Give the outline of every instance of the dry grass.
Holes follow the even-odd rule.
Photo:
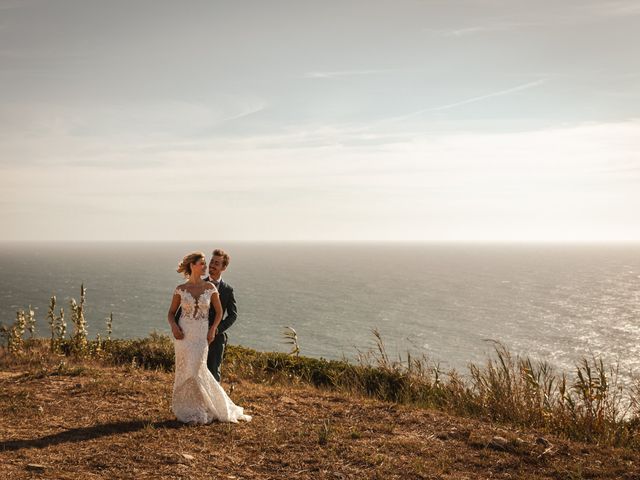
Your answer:
[[[76,361],[63,357],[37,358],[0,356],[0,478],[115,478],[264,479],[287,478],[318,479],[374,478],[477,479],[481,478],[528,479],[640,479],[640,456],[637,451],[567,441],[535,432],[506,427],[436,411],[370,399],[345,392],[338,392],[301,385],[255,383],[235,374],[226,376],[224,384],[234,400],[255,417],[251,423],[184,426],[174,420],[170,411],[172,373],[123,366],[110,366],[95,360]]]
[[[360,354],[356,364],[345,361],[331,361],[300,356],[296,331],[289,327],[284,337],[293,347],[291,354],[258,351],[238,346],[229,346],[226,350],[225,368],[227,374],[275,385],[282,384],[309,385],[333,390],[347,396],[360,396],[423,408],[436,408],[448,413],[508,424],[516,428],[535,429],[560,435],[568,439],[616,447],[640,449],[640,378],[625,386],[620,380],[618,367],[605,366],[600,358],[585,359],[571,372],[555,372],[549,364],[512,354],[501,344],[495,343],[495,355],[489,357],[484,365],[470,364],[468,375],[440,371],[439,366],[424,357],[390,359],[379,332],[373,331],[377,348]],[[6,351],[24,365],[37,364],[43,355],[65,355],[70,358],[103,361],[111,365],[134,365],[153,370],[172,371],[174,364],[173,342],[167,335],[151,334],[148,338],[111,340],[112,314],[107,320],[107,338],[88,339],[84,309],[86,289],[80,287],[80,301],[70,300],[73,334],[67,339],[63,309],[56,315],[56,298],[52,296],[47,317],[52,332],[48,350],[43,339],[34,338],[35,316],[30,307],[27,312],[19,310],[12,326],[0,325],[0,336],[6,340]],[[323,435],[328,439],[330,426],[325,425]],[[29,330],[29,339],[23,338]]]

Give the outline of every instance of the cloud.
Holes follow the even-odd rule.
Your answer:
[[[612,1],[599,1],[592,3],[578,2],[573,5],[559,3],[555,5],[553,10],[527,11],[523,14],[515,12],[511,15],[502,15],[498,18],[487,18],[471,25],[458,27],[442,28],[427,28],[426,31],[436,36],[444,37],[457,38],[500,32],[509,32],[523,29],[578,25],[592,22],[596,20],[605,20],[613,18],[636,16],[640,14],[640,3],[636,0],[614,0]]]
[[[541,22],[512,21],[514,22],[490,23],[483,25],[476,25],[467,27],[444,29],[427,29],[427,31],[437,36],[448,37],[463,37],[487,33],[516,30],[518,29],[536,26],[540,26]]]
[[[313,79],[326,79],[343,77],[354,76],[372,75],[392,72],[394,70],[376,69],[371,69],[369,70],[357,70],[335,71],[320,71],[308,72],[303,75],[304,78]]]
[[[426,108],[403,115],[384,120],[383,122],[396,122],[406,120],[426,113],[446,110],[469,104],[483,101],[489,99],[508,95],[540,86],[546,82],[545,78],[506,89],[454,102],[439,106]]]
[[[508,95],[539,86],[545,83],[545,80],[541,79],[533,82],[531,82],[507,89],[491,93],[444,105],[428,109],[425,111],[438,111],[453,108],[460,106],[485,100],[486,99]]]
[[[74,138],[57,151],[47,150],[47,155],[82,161],[52,166],[27,164],[0,165],[0,218],[7,227],[6,235],[41,238],[51,235],[63,236],[72,229],[48,227],[47,219],[54,214],[64,226],[86,221],[98,229],[85,231],[86,235],[126,236],[131,232],[119,227],[124,221],[135,238],[152,238],[178,218],[199,225],[199,235],[219,238],[220,232],[216,222],[202,224],[192,205],[214,205],[217,217],[225,219],[223,237],[250,240],[286,238],[293,239],[457,239],[574,238],[577,232],[593,239],[604,232],[612,238],[640,238],[633,214],[640,205],[640,166],[639,157],[640,121],[597,124],[509,133],[466,133],[444,132],[392,138],[378,145],[358,144],[350,141],[364,136],[355,129],[327,126],[314,129],[299,127],[271,135],[192,139],[174,145],[155,138],[154,150],[145,150],[143,145],[111,145],[89,138]],[[383,126],[367,136],[383,138],[388,129]],[[27,216],[20,208],[27,199],[31,207]],[[264,223],[271,225],[267,232],[259,229]],[[75,205],[85,205],[86,211],[78,212]],[[99,170],[91,166],[91,162],[101,162]]]
[[[244,105],[241,111],[237,113],[230,116],[225,117],[220,120],[220,123],[224,123],[246,117],[265,110],[267,108],[267,104],[262,102],[258,105]]]
[[[601,1],[587,6],[586,11],[595,16],[606,17],[623,17],[640,15],[640,3],[636,0],[616,0],[612,1]]]
[[[156,164],[168,146],[197,143],[211,136],[219,129],[266,109],[269,104],[258,96],[219,95],[206,104],[198,104],[181,101],[165,101],[130,104],[61,105],[40,103],[20,104],[5,104],[0,109],[0,124],[4,125],[0,133],[0,165],[23,164],[55,165],[64,164],[82,164],[108,168],[110,164]],[[152,160],[146,159],[145,155],[155,155]]]

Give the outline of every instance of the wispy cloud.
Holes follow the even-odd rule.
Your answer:
[[[53,168],[25,164],[0,166],[0,218],[6,227],[2,239],[65,237],[79,220],[90,227],[83,231],[84,238],[121,239],[128,238],[149,239],[161,237],[167,217],[175,215],[187,222],[199,220],[188,206],[225,194],[228,201],[216,204],[218,218],[225,218],[224,236],[245,240],[293,238],[299,239],[386,239],[390,230],[405,239],[432,240],[457,238],[520,239],[599,238],[603,231],[612,238],[640,238],[640,231],[633,221],[633,207],[639,206],[636,150],[640,122],[630,122],[492,134],[466,132],[424,136],[385,146],[374,145],[345,148],[343,131],[333,127],[336,138],[330,145],[310,146],[302,153],[289,142],[315,135],[329,136],[331,132],[308,132],[300,126],[297,131],[276,133],[273,138],[255,137],[204,140],[191,151],[166,147],[163,152],[142,152],[132,147],[120,152],[109,151],[109,142],[95,144],[95,139],[78,138],[55,153],[68,162]],[[199,234],[219,238],[220,225],[204,225]],[[81,160],[93,155],[99,170]],[[46,220],[57,211],[55,227]],[[199,175],[184,175],[186,158],[189,170]],[[79,211],[75,204],[92,207]]]
[[[221,119],[219,123],[223,123],[235,120],[249,116],[262,111],[266,109],[267,105],[265,102],[264,104],[248,107],[244,110],[238,113]]]
[[[436,36],[443,37],[457,38],[501,32],[509,32],[520,29],[563,26],[585,24],[597,20],[640,15],[640,3],[636,0],[614,0],[606,1],[598,0],[597,2],[589,3],[582,2],[572,5],[565,5],[559,4],[553,12],[545,12],[541,14],[537,12],[528,12],[524,15],[516,14],[494,18],[478,19],[477,23],[465,26],[445,28],[427,28],[426,31]]]
[[[546,82],[542,79],[524,84],[511,88],[487,94],[440,106],[428,109],[425,111],[438,111],[445,110],[468,104],[485,100],[491,98],[503,96],[540,86]]]
[[[446,37],[459,37],[492,31],[503,29],[501,28],[494,26],[474,26],[476,27],[471,27],[439,31],[435,32]]]
[[[400,116],[385,120],[385,121],[393,121],[393,122],[405,120],[426,113],[446,110],[469,104],[483,101],[492,98],[504,96],[537,87],[545,83],[546,79],[542,79],[523,84],[510,88],[458,101],[434,107],[427,108],[419,110]]]
[[[600,1],[587,7],[587,11],[594,15],[607,17],[630,16],[640,15],[640,3],[636,0],[616,0],[612,1],[606,1],[604,2]]]
[[[428,29],[426,30],[436,36],[449,37],[463,37],[487,33],[512,31],[513,30],[541,25],[541,22],[525,21],[513,21],[511,22],[489,23],[485,25],[477,25],[459,28],[439,29]]]
[[[315,79],[326,79],[342,77],[379,74],[391,72],[393,70],[377,69],[372,69],[368,70],[357,70],[335,71],[322,71],[308,72],[303,75],[304,78]]]

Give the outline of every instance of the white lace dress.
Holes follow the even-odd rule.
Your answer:
[[[185,423],[207,424],[215,420],[223,422],[236,422],[240,420],[251,421],[251,416],[244,414],[243,408],[235,405],[208,369],[206,363],[208,351],[207,333],[209,328],[208,315],[212,295],[216,287],[207,289],[196,299],[188,291],[177,287],[174,294],[180,296],[182,311],[179,324],[185,336],[180,340],[174,339],[175,357],[175,379],[173,391],[172,409],[178,420]]]

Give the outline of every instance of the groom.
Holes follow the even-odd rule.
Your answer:
[[[223,318],[218,327],[214,340],[209,346],[207,361],[208,368],[219,383],[221,376],[221,366],[227,341],[227,337],[226,330],[231,327],[237,318],[237,307],[233,288],[222,279],[222,274],[228,266],[230,261],[230,257],[223,249],[215,249],[212,254],[211,260],[209,264],[209,277],[204,279],[213,283],[218,290],[223,312]],[[209,325],[211,326],[215,318],[215,311],[212,307],[209,312]]]
[[[218,327],[214,340],[209,346],[207,360],[207,366],[217,381],[220,382],[221,374],[221,366],[227,341],[227,337],[226,330],[233,325],[237,318],[237,308],[233,288],[222,279],[222,274],[226,269],[230,261],[229,255],[223,249],[214,249],[209,266],[209,276],[205,280],[213,283],[216,287],[219,293],[219,297],[221,302],[223,318]],[[213,307],[209,311],[209,326],[212,325],[215,319],[215,311]],[[181,313],[181,308],[177,309],[175,318],[178,324]]]

